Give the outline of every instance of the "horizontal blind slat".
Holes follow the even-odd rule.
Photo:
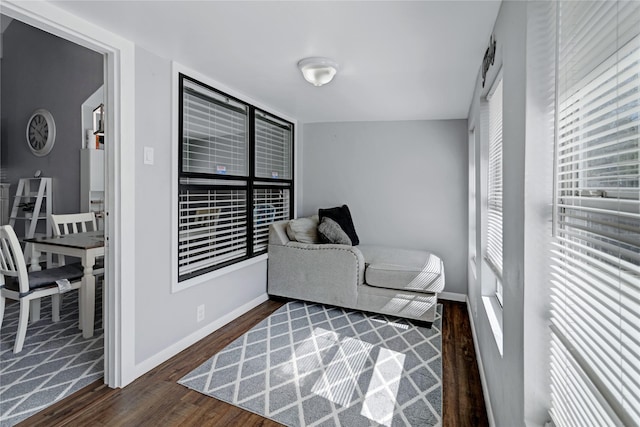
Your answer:
[[[489,157],[488,164],[487,231],[486,257],[492,266],[496,269],[498,274],[502,274],[502,266],[503,254],[502,250],[503,240],[502,236],[503,178],[503,153],[502,140],[503,88],[502,79],[497,84],[493,93],[488,99],[489,121]]]
[[[280,125],[264,119],[257,114],[255,122],[256,135],[255,148],[255,171],[256,177],[263,178],[290,179],[292,167],[292,135],[290,127],[284,128]]]
[[[268,241],[268,231],[271,224],[278,221],[286,220],[290,218],[290,213],[289,209],[290,203],[290,190],[287,188],[283,189],[254,189],[254,216],[253,220],[254,226],[253,242],[254,248],[254,252],[259,252],[266,249]]]
[[[212,174],[225,174],[237,176],[248,176],[248,120],[247,107],[236,103],[225,104],[226,100],[217,93],[191,82],[191,87],[202,95],[197,96],[186,92],[183,98],[183,127],[182,144],[183,170],[186,172]],[[243,108],[242,112],[237,108]]]
[[[640,383],[640,316],[637,309],[640,305],[640,190],[638,185],[640,164],[638,128],[640,124],[640,29],[637,24],[640,14],[638,2],[611,1],[607,2],[559,2],[559,62],[557,66],[559,107],[557,111],[556,181],[557,185],[555,238],[551,255],[551,309],[552,335],[551,378],[552,400],[551,415],[557,426],[604,425],[640,425]]]

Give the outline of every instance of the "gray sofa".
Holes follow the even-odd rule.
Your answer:
[[[365,245],[353,246],[337,244],[304,243],[292,240],[287,233],[288,220],[271,224],[269,234],[268,295],[289,298],[402,317],[429,323],[434,321],[438,293],[444,289],[444,268],[441,259],[431,252]]]

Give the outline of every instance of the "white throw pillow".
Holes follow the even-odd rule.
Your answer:
[[[290,240],[305,243],[319,243],[319,239],[317,231],[319,220],[317,214],[310,217],[306,217],[290,220],[286,228],[287,234]]]

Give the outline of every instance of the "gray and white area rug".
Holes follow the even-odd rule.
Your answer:
[[[441,346],[442,305],[438,305],[438,312],[432,328],[420,327],[402,319],[301,302],[289,302],[179,381],[184,386],[289,426],[441,426],[442,406],[442,367]]]
[[[12,353],[18,321],[19,304],[8,302],[0,335],[0,427],[12,426],[102,377],[103,369],[104,338],[101,322],[101,286],[96,286],[96,319],[94,337],[87,339],[83,338],[78,326],[78,316],[77,291],[72,291],[64,295],[59,322],[53,323],[51,319],[51,298],[42,298],[41,320],[29,325],[23,350],[17,354]]]

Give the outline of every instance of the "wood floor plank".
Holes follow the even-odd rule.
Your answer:
[[[468,316],[466,303],[444,302],[443,333],[443,426],[478,427],[488,426],[488,421],[476,358],[470,323]]]
[[[280,424],[239,408],[203,395],[178,384],[176,381],[194,369],[284,304],[280,301],[267,301],[254,309],[218,330],[141,377],[123,389],[110,389],[99,381],[94,383],[22,422],[21,426],[185,426],[259,426],[272,427]],[[488,425],[466,304],[443,301],[443,426],[484,426]]]

